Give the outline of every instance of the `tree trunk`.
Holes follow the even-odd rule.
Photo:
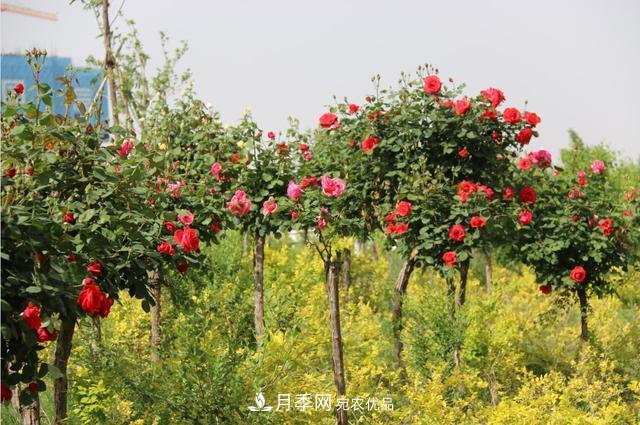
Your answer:
[[[341,332],[339,301],[339,284],[340,262],[329,260],[326,284],[329,304],[330,326],[332,341],[332,353],[334,377],[334,381],[338,397],[345,396],[346,394],[345,371],[343,357],[343,348]],[[337,413],[337,421],[338,425],[344,425],[348,423],[347,414],[347,410],[339,410]]]
[[[12,389],[12,394],[11,403],[18,416],[19,416],[23,425],[40,425],[40,403],[38,393],[32,394],[33,403],[27,406],[20,406],[20,395],[21,391],[28,391],[27,387],[21,390],[20,385],[15,385]]]
[[[581,332],[580,339],[583,341],[588,341],[589,336],[587,319],[588,311],[588,301],[586,292],[583,286],[577,289],[578,298],[579,298],[581,321]]]
[[[39,396],[37,392],[32,394],[33,401],[30,405],[21,407],[21,413],[22,421],[23,425],[40,425],[40,405]],[[25,391],[29,391],[27,388]]]
[[[392,309],[392,321],[394,341],[394,352],[399,368],[404,368],[402,357],[403,344],[401,338],[401,333],[403,328],[402,319],[402,313],[404,297],[406,293],[409,280],[415,264],[415,260],[409,259],[404,263],[396,280],[394,291]]]
[[[97,316],[92,317],[92,321],[94,332],[94,338],[91,342],[91,350],[95,362],[99,359],[101,351],[102,335],[101,322],[101,318]]]
[[[64,318],[62,321],[60,332],[57,342],[55,353],[55,358],[54,365],[62,372],[62,377],[54,380],[54,399],[55,421],[57,425],[62,424],[67,416],[67,402],[68,386],[67,367],[72,347],[72,343],[75,327],[75,316]]]
[[[456,312],[464,305],[466,297],[466,288],[468,275],[469,265],[469,260],[467,259],[460,264],[460,280],[459,284],[458,291],[456,291],[455,306]]]
[[[150,308],[150,326],[151,335],[150,339],[151,353],[151,358],[153,362],[158,361],[160,357],[161,336],[161,285],[159,272],[155,271],[148,271],[148,283],[151,295],[154,299],[154,303]]]
[[[345,297],[347,296],[349,289],[351,281],[351,253],[349,249],[343,249],[343,260],[342,279],[342,283],[345,293]]]
[[[109,83],[109,96],[113,122],[110,124],[119,125],[118,108],[117,96],[115,78],[115,58],[112,51],[112,35],[109,18],[109,0],[102,0],[102,21],[103,39],[105,51],[105,59],[104,61],[105,73],[108,77]]]
[[[265,238],[256,233],[255,237],[254,256],[253,262],[254,270],[254,320],[256,339],[260,347],[263,338],[265,325],[264,320],[264,266],[264,246]]]
[[[492,294],[492,279],[493,273],[492,262],[492,258],[490,253],[488,249],[484,251],[485,257],[485,274],[486,286],[486,290],[488,294]]]

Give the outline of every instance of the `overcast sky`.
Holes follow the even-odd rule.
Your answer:
[[[125,0],[123,13],[137,23],[145,46],[155,60],[159,57],[158,31],[165,31],[174,41],[187,40],[191,49],[182,62],[193,71],[196,91],[203,100],[211,102],[227,122],[236,122],[248,105],[264,130],[284,130],[289,115],[299,118],[305,127],[314,126],[334,94],[359,103],[372,89],[370,77],[380,73],[384,85],[394,85],[401,70],[414,71],[419,64],[430,63],[440,68],[441,75],[466,83],[469,95],[490,86],[501,88],[507,96],[506,106],[525,106],[542,116],[541,137],[531,144],[532,149],[545,148],[555,153],[568,143],[567,128],[575,128],[590,144],[604,141],[630,158],[640,157],[640,0],[578,1],[539,0],[535,1],[492,0],[476,1],[361,1],[239,0],[217,1]],[[2,14],[2,53],[10,53],[37,46],[62,56],[70,56],[79,66],[89,54],[104,55],[93,15],[67,0],[15,0],[5,2],[57,13],[59,21],[51,22],[6,13]],[[120,6],[120,0],[112,0],[112,10]]]

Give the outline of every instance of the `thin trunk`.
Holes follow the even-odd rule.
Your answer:
[[[40,405],[39,396],[37,392],[32,394],[33,401],[30,405],[21,407],[22,425],[40,425]],[[25,391],[29,391],[26,388]]]
[[[587,319],[588,311],[588,301],[586,292],[583,286],[577,289],[578,298],[579,298],[581,321],[581,332],[580,339],[583,341],[588,341],[589,336]]]
[[[343,259],[342,279],[342,283],[345,293],[345,297],[347,296],[349,289],[351,281],[351,253],[349,249],[344,249],[343,254],[344,258]]]
[[[109,82],[109,96],[113,120],[112,125],[119,125],[118,108],[117,96],[115,78],[115,58],[112,51],[112,35],[109,18],[109,0],[102,0],[102,21],[103,39],[105,51],[105,58],[104,62],[105,72],[108,76]]]
[[[148,282],[150,293],[154,300],[154,304],[150,308],[150,325],[151,337],[150,342],[151,350],[151,358],[153,362],[158,361],[160,357],[161,336],[161,285],[159,272],[155,271],[148,271]]]
[[[339,301],[339,284],[340,262],[330,260],[328,266],[328,274],[326,284],[329,304],[330,326],[332,341],[332,353],[334,377],[334,381],[338,397],[345,396],[346,394],[345,372],[343,356],[343,348],[341,332]],[[344,409],[337,411],[337,421],[338,425],[344,425],[348,424],[347,413]]]
[[[466,297],[466,288],[468,276],[469,265],[469,261],[468,259],[460,264],[460,280],[459,284],[458,291],[456,291],[455,306],[456,312],[464,305]]]
[[[498,403],[498,386],[496,377],[495,373],[493,369],[491,369],[491,370],[488,374],[489,384],[489,388],[492,406],[494,408],[496,408]]]
[[[372,242],[372,256],[374,260],[377,260],[379,257],[379,248],[377,243],[374,239]]]
[[[392,309],[392,321],[394,341],[394,352],[399,367],[403,369],[404,365],[402,358],[403,344],[401,338],[401,333],[403,328],[402,319],[403,301],[406,293],[409,280],[415,264],[415,260],[409,259],[404,263],[396,280],[394,291]]]
[[[67,402],[68,386],[67,367],[72,347],[72,343],[75,327],[75,317],[72,317],[63,319],[55,351],[55,359],[54,363],[63,376],[54,381],[54,398],[55,424],[62,424],[67,415]]]
[[[486,263],[485,264],[485,274],[486,286],[486,290],[488,294],[492,294],[492,279],[493,273],[492,262],[492,258],[490,253],[488,249],[484,251]]]
[[[32,394],[33,402],[27,406],[21,406],[20,401],[20,397],[21,391],[28,391],[27,387],[21,390],[20,385],[17,385],[12,388],[12,394],[11,403],[18,416],[19,416],[23,425],[40,425],[40,403],[38,393]]]
[[[101,318],[97,316],[92,317],[92,322],[94,330],[94,338],[91,344],[91,348],[94,361],[98,360],[100,356],[102,339]]]
[[[264,260],[264,245],[265,237],[255,234],[255,240],[253,266],[254,266],[254,320],[256,339],[260,346],[265,331],[264,314]]]

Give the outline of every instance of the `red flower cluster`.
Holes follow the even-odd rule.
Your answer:
[[[468,199],[471,194],[475,193],[478,189],[478,185],[471,182],[465,180],[458,184],[457,190],[457,194],[460,198],[460,203],[465,203]]]
[[[441,88],[442,85],[440,80],[438,76],[436,75],[429,75],[431,76],[427,76],[424,80],[424,91],[427,93],[431,94],[435,94],[439,92]]]
[[[466,236],[465,226],[458,224],[451,226],[449,233],[449,238],[457,242],[463,242]]]
[[[605,236],[609,236],[610,234],[614,232],[615,228],[614,228],[612,219],[610,217],[599,222],[598,226],[601,228]]]
[[[334,129],[339,127],[338,117],[334,113],[328,112],[329,113],[325,113],[320,117],[319,122],[321,127]]]
[[[378,143],[380,142],[380,139],[373,136],[369,136],[364,140],[362,142],[361,148],[363,152],[368,153],[373,151]]]
[[[396,206],[395,211],[391,213],[386,216],[386,222],[387,226],[386,233],[389,234],[394,234],[401,235],[407,232],[409,226],[407,222],[397,223],[398,216],[404,217],[408,217],[412,210],[412,204],[407,201],[399,201]]]
[[[457,260],[457,255],[455,251],[448,251],[443,254],[442,258],[445,264],[449,267],[450,267],[454,266]]]
[[[84,286],[77,299],[77,303],[85,313],[95,316],[99,316],[103,318],[107,317],[114,302],[112,298],[106,296],[95,282],[94,278],[86,278],[82,281]]]
[[[570,273],[570,279],[576,282],[577,283],[581,283],[586,279],[587,273],[586,275],[586,270],[581,266],[576,266]]]

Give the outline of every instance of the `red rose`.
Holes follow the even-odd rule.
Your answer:
[[[539,289],[544,295],[548,294],[552,292],[552,287],[548,285],[541,285],[539,288]]]
[[[30,329],[37,330],[41,325],[42,320],[41,320],[39,307],[35,306],[33,303],[29,302],[27,306],[22,313],[22,319]]]
[[[324,128],[329,128],[334,126],[337,124],[338,118],[334,113],[328,112],[329,113],[325,113],[320,117],[319,121],[320,125]]]
[[[395,226],[395,233],[399,235],[401,235],[405,233],[408,229],[408,223],[400,223]]]
[[[27,389],[33,394],[37,393],[38,391],[38,383],[36,382],[31,382],[27,385]]]
[[[13,177],[15,176],[17,172],[16,168],[13,168],[5,170],[4,175],[8,177]]]
[[[165,221],[163,224],[164,227],[170,232],[171,232],[175,231],[176,227],[174,223],[169,221]]]
[[[479,186],[480,191],[481,189],[485,194],[486,198],[489,200],[493,200],[494,196],[494,191],[489,187],[485,185],[483,185]]]
[[[521,145],[525,145],[529,143],[533,135],[533,131],[529,128],[523,128],[516,136],[516,141],[520,143]]]
[[[318,185],[318,181],[317,178],[313,177],[306,177],[302,179],[300,186],[303,189],[305,189],[312,185],[315,187],[319,186]]]
[[[219,222],[211,222],[209,226],[210,230],[211,230],[216,234],[217,234],[221,233],[222,228],[222,224]]]
[[[451,227],[449,233],[449,238],[457,242],[461,242],[464,241],[466,235],[464,226],[460,225],[461,224],[456,224]]]
[[[21,83],[17,83],[14,88],[14,92],[17,94],[23,94],[24,92],[24,85]]]
[[[536,191],[533,188],[529,187],[525,187],[521,189],[520,194],[520,202],[523,203],[533,203],[536,201],[537,197]]]
[[[349,105],[349,114],[353,114],[357,112],[359,110],[359,106],[353,103]]]
[[[299,146],[299,150],[303,152],[308,151],[309,149],[309,145],[305,144],[306,143],[301,143]]]
[[[465,203],[468,199],[470,195],[478,190],[478,185],[471,182],[465,180],[458,184],[457,189],[457,195],[461,198],[460,201],[461,203]]]
[[[230,157],[230,161],[234,164],[238,164],[240,160],[240,152],[236,152]]]
[[[527,123],[533,127],[534,127],[541,122],[541,118],[535,113],[529,112],[525,112],[524,115],[524,119]]]
[[[485,219],[479,216],[473,216],[470,221],[470,226],[473,228],[481,228],[485,226],[487,219]]]
[[[176,266],[177,270],[182,274],[183,274],[188,270],[189,266],[188,264],[184,262],[179,262],[181,263],[177,263]]]
[[[396,231],[396,226],[395,222],[389,222],[387,223],[386,234],[394,234]]]
[[[77,261],[77,258],[75,254],[71,254],[67,256],[67,261],[69,262],[73,262]]]
[[[112,306],[114,302],[113,298],[107,297],[105,297],[101,304],[98,314],[100,317],[105,318],[109,315],[110,311],[110,309]]]
[[[95,315],[100,313],[103,304],[106,300],[104,293],[100,290],[99,286],[95,284],[95,280],[91,278],[85,278],[83,281],[84,286],[77,299],[77,303],[86,314]]]
[[[63,221],[67,223],[72,224],[76,221],[75,220],[73,213],[69,212],[67,212],[64,216]]]
[[[44,342],[53,341],[57,339],[58,333],[55,329],[52,333],[47,328],[43,327],[41,327],[37,329],[37,336],[38,342]]]
[[[470,108],[471,107],[471,103],[469,99],[465,98],[463,99],[457,100],[455,103],[455,111],[456,115],[461,116],[465,114]]]
[[[514,192],[512,188],[510,187],[506,187],[503,194],[502,198],[505,200],[511,199],[514,195]]]
[[[491,104],[492,108],[495,108],[501,104],[505,99],[504,93],[501,90],[493,88],[489,88],[480,92]]]
[[[581,266],[576,266],[570,273],[570,279],[576,282],[577,283],[582,283],[586,278],[586,270]]]
[[[271,131],[269,131],[267,135],[268,138],[271,139],[275,139],[276,137],[276,136],[275,132]]]
[[[387,225],[390,224],[394,224],[397,220],[397,215],[394,213],[390,213],[392,214],[388,214],[385,218],[385,221]]]
[[[599,226],[602,230],[605,236],[609,236],[610,234],[614,232],[613,222],[611,218],[607,218],[599,222]]]
[[[532,220],[533,217],[531,212],[527,210],[524,210],[519,213],[519,221],[522,226],[526,226],[530,224]]]
[[[183,247],[184,252],[188,254],[191,251],[199,251],[199,244],[200,242],[196,230],[191,228],[187,228],[183,229],[176,230],[173,237],[175,242]]]
[[[573,215],[572,217],[572,221],[574,222],[578,222],[579,220],[579,216],[577,215]]]
[[[157,252],[162,253],[170,255],[174,255],[175,251],[173,245],[165,241],[162,241],[157,247]]]
[[[380,141],[381,140],[373,136],[368,136],[362,143],[362,151],[366,153],[373,151],[373,150]]]
[[[518,168],[525,171],[530,169],[532,164],[532,162],[529,158],[525,157],[522,158],[521,157],[518,163]]]
[[[465,147],[458,152],[458,156],[460,156],[462,158],[467,157],[469,153],[466,147]]]
[[[521,115],[517,108],[506,108],[503,112],[503,117],[505,121],[509,124],[515,124],[521,121]]]
[[[452,251],[448,251],[443,254],[442,258],[445,264],[450,267],[454,266],[457,260],[457,256],[456,252]]]
[[[481,118],[487,119],[493,121],[495,121],[497,118],[498,114],[496,110],[490,109],[486,109],[488,110],[484,110],[481,116]]]
[[[6,401],[11,399],[12,397],[12,392],[8,385],[3,381],[2,381],[0,385],[0,402],[4,403]]]
[[[134,144],[132,140],[126,139],[122,144],[119,152],[121,157],[125,157],[125,159],[134,148]]]
[[[102,267],[100,263],[94,262],[92,263],[90,263],[87,267],[87,271],[95,276],[99,276],[101,275]]]
[[[431,94],[435,94],[439,92],[441,88],[441,82],[438,76],[436,75],[429,75],[431,76],[427,76],[424,80],[424,91],[427,93]]]
[[[404,201],[399,201],[396,206],[397,211],[400,216],[404,217],[408,216],[411,212],[412,208],[412,204],[410,202]]]

